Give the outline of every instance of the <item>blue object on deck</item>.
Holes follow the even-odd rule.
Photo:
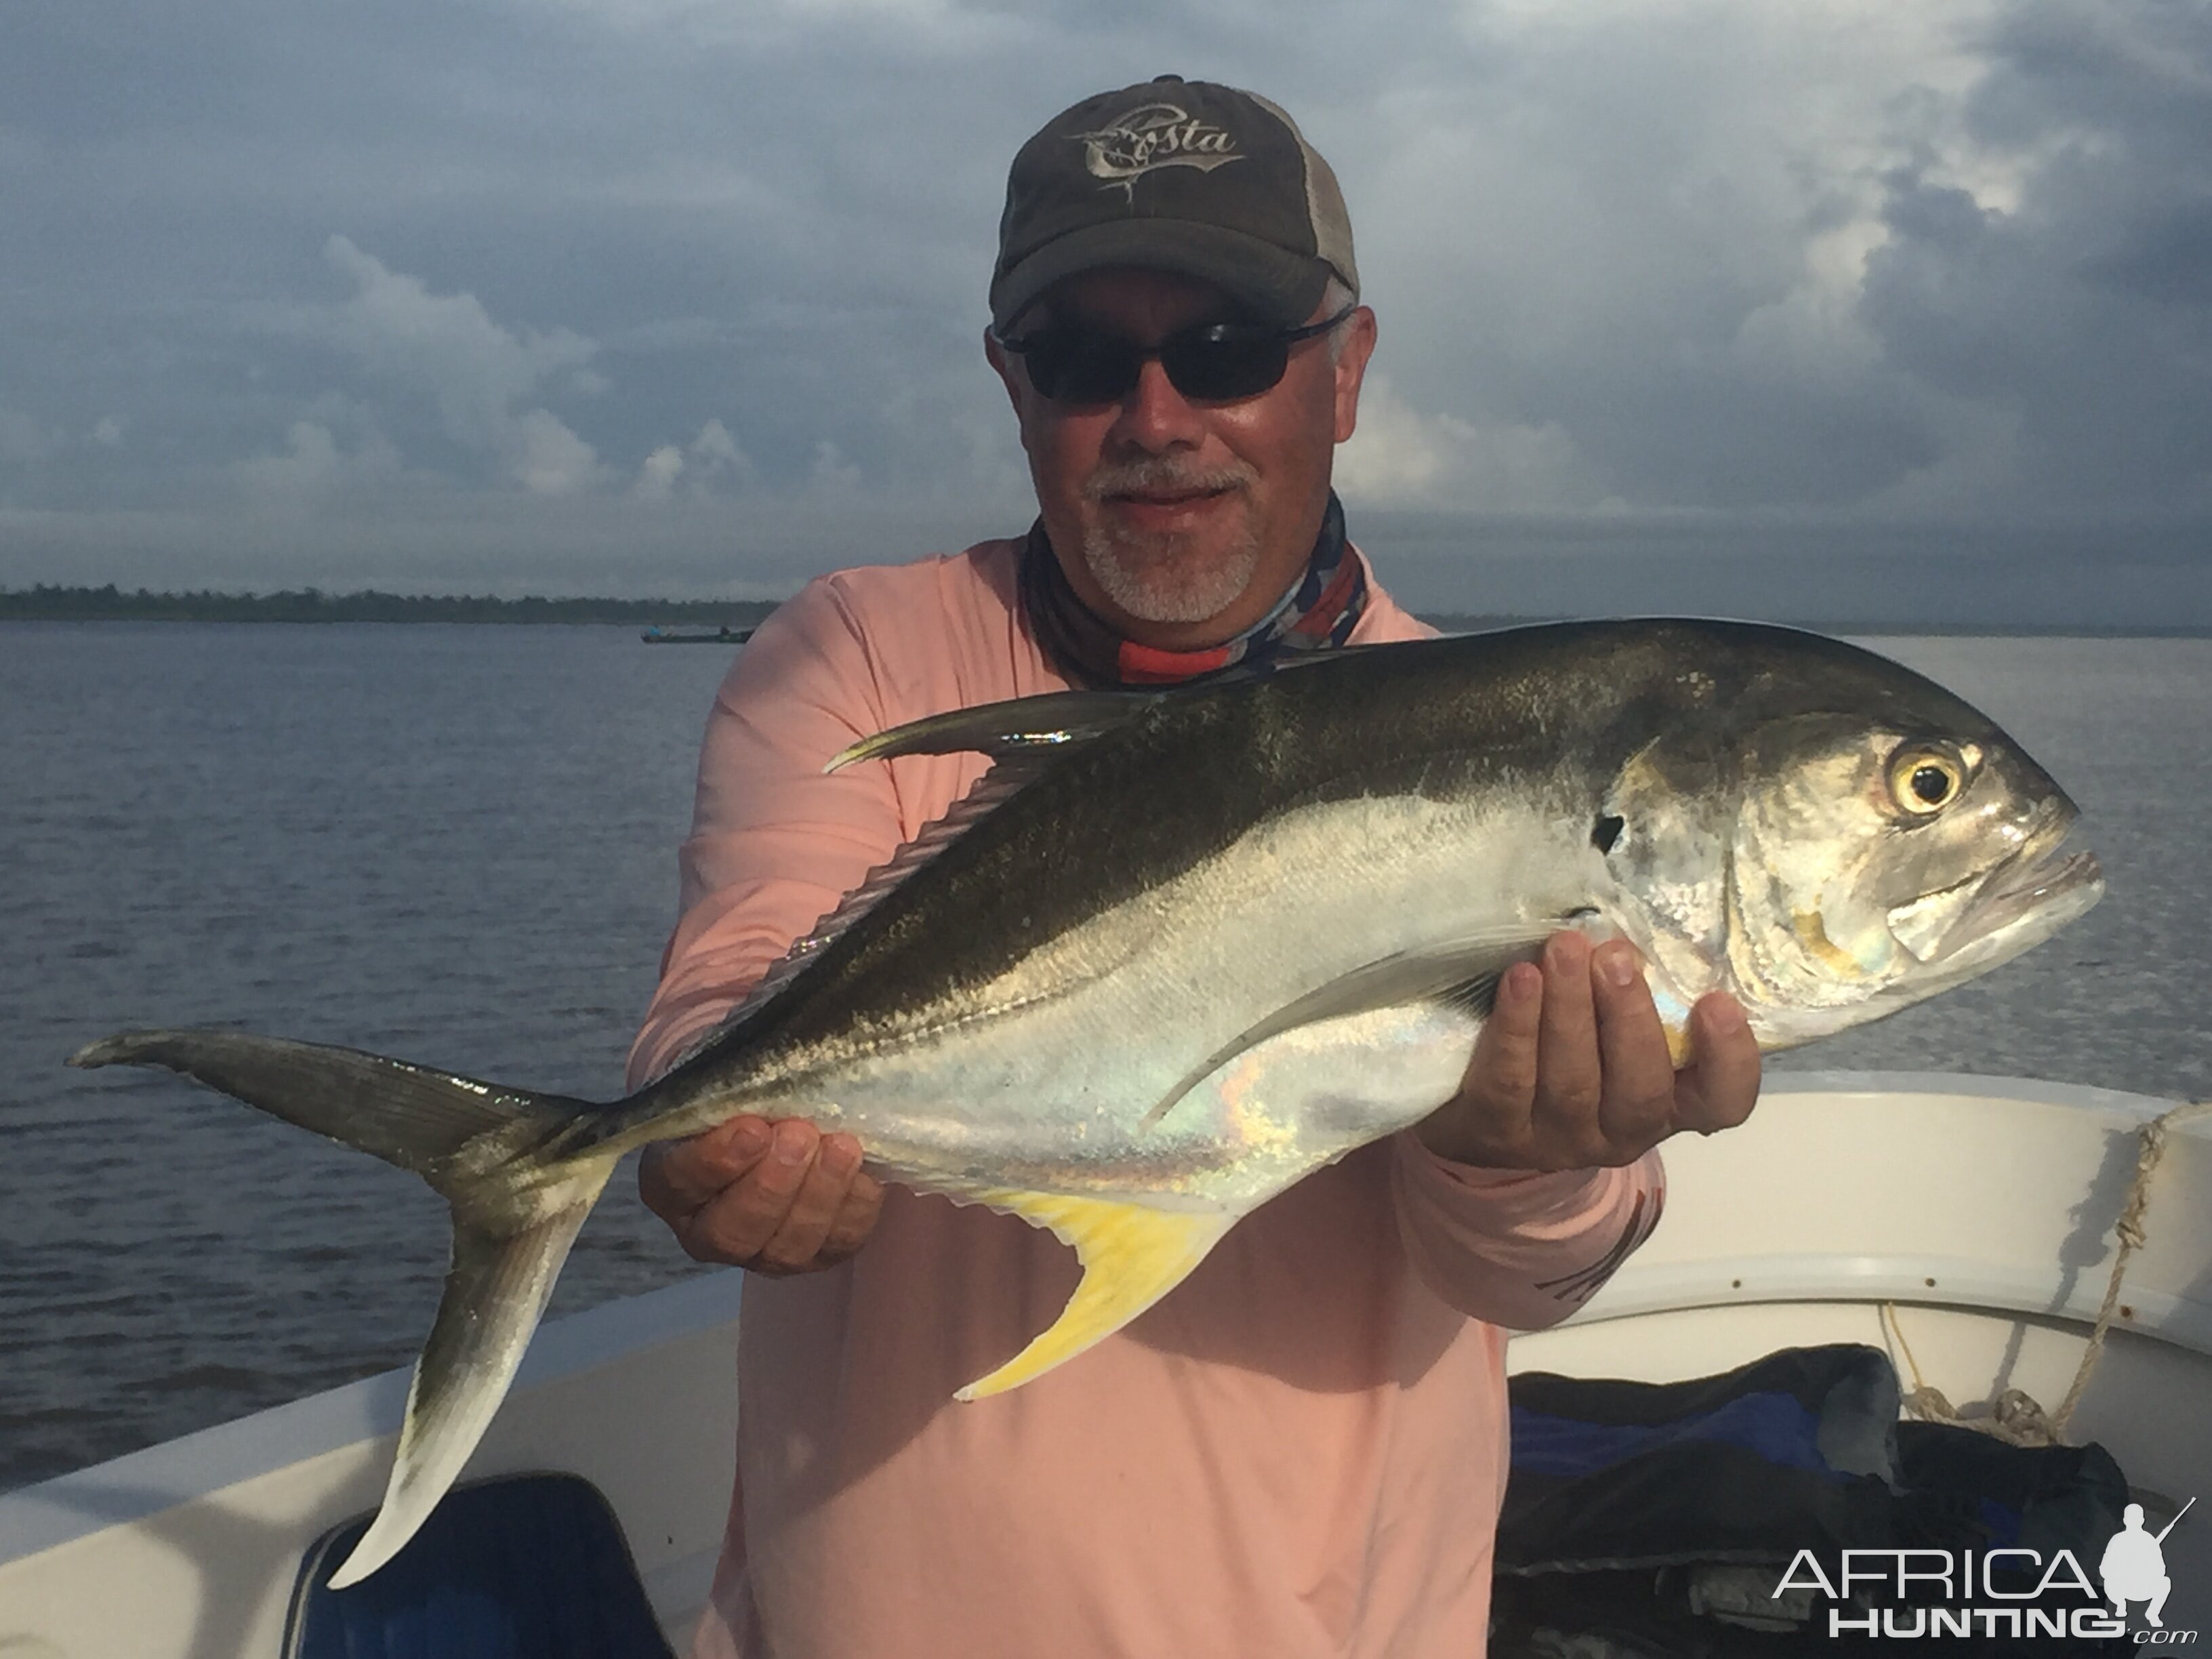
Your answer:
[[[574,1474],[546,1473],[508,1476],[457,1488],[448,1494],[398,1556],[361,1583],[335,1591],[326,1583],[367,1530],[370,1516],[359,1517],[325,1534],[307,1552],[294,1595],[283,1652],[286,1659],[673,1659],[647,1601],[620,1524],[606,1500],[590,1482]]]
[[[1574,1479],[1592,1475],[1659,1447],[1708,1441],[1738,1446],[1758,1455],[1769,1464],[1828,1478],[1844,1478],[1830,1467],[1819,1445],[1820,1416],[1791,1394],[1778,1391],[1756,1391],[1726,1401],[1713,1408],[1653,1425],[1600,1423],[1547,1414],[1515,1404],[1510,1410],[1511,1467],[1514,1473]]]

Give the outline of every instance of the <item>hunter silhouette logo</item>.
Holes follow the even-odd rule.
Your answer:
[[[2172,1587],[2162,1554],[2163,1540],[2195,1503],[2193,1496],[2165,1527],[2154,1536],[2144,1528],[2145,1513],[2141,1504],[2128,1504],[2124,1511],[2124,1528],[2107,1543],[2098,1569],[2106,1595],[2119,1618],[2125,1620],[2130,1602],[2145,1601],[2144,1619],[2152,1630],[2163,1630],[2162,1612]]]
[[[1102,181],[1101,189],[1121,188],[1133,195],[1134,181],[1152,171],[1168,167],[1192,167],[1204,172],[1243,158],[1228,129],[1196,118],[1174,103],[1156,102],[1139,106],[1110,120],[1101,131],[1071,135],[1085,147],[1085,170]]]

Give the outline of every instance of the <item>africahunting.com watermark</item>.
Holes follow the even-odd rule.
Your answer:
[[[1815,1615],[1826,1601],[1827,1634],[1904,1640],[1952,1638],[2091,1640],[2130,1638],[2139,1646],[2186,1646],[2198,1644],[2199,1632],[2168,1626],[2162,1617],[2172,1587],[2161,1550],[2165,1539],[2195,1502],[2193,1497],[2162,1530],[2148,1532],[2141,1504],[2126,1505],[2123,1526],[2100,1553],[2094,1578],[2073,1551],[2008,1547],[1960,1551],[1931,1548],[1845,1549],[1833,1565],[1825,1565],[1811,1550],[1800,1550],[1772,1592],[1774,1599],[1796,1601],[1792,1613]]]

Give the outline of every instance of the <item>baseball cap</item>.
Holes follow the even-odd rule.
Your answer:
[[[1356,295],[1358,287],[1348,216],[1334,173],[1279,106],[1249,91],[1168,76],[1086,99],[1055,117],[1019,149],[1012,166],[989,298],[994,325],[1003,332],[1054,283],[1079,272],[1120,264],[1167,270],[1207,281],[1228,293],[1263,323],[1293,327],[1310,317],[1333,274]]]

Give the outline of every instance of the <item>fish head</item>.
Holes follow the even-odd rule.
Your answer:
[[[1728,989],[1741,1002],[1764,1048],[1782,1048],[1878,1018],[1974,977],[2033,947],[2092,907],[2104,890],[2095,857],[2066,848],[2079,811],[2057,782],[1992,721],[1932,682],[1873,654],[1825,641],[1831,652],[1787,672],[1750,678],[1712,718],[1653,741],[1623,769],[1603,809],[1624,825],[1624,858],[1613,860],[1662,1000],[1683,1009],[1706,989]]]
[[[1802,714],[1767,724],[1747,748],[1726,884],[1729,977],[1774,1047],[1802,1041],[1879,1018],[1982,974],[2039,943],[2094,904],[2104,885],[2094,855],[2064,852],[2079,810],[2051,777],[1995,726],[1980,717],[1943,719],[1946,695],[1920,720],[1835,713]]]

